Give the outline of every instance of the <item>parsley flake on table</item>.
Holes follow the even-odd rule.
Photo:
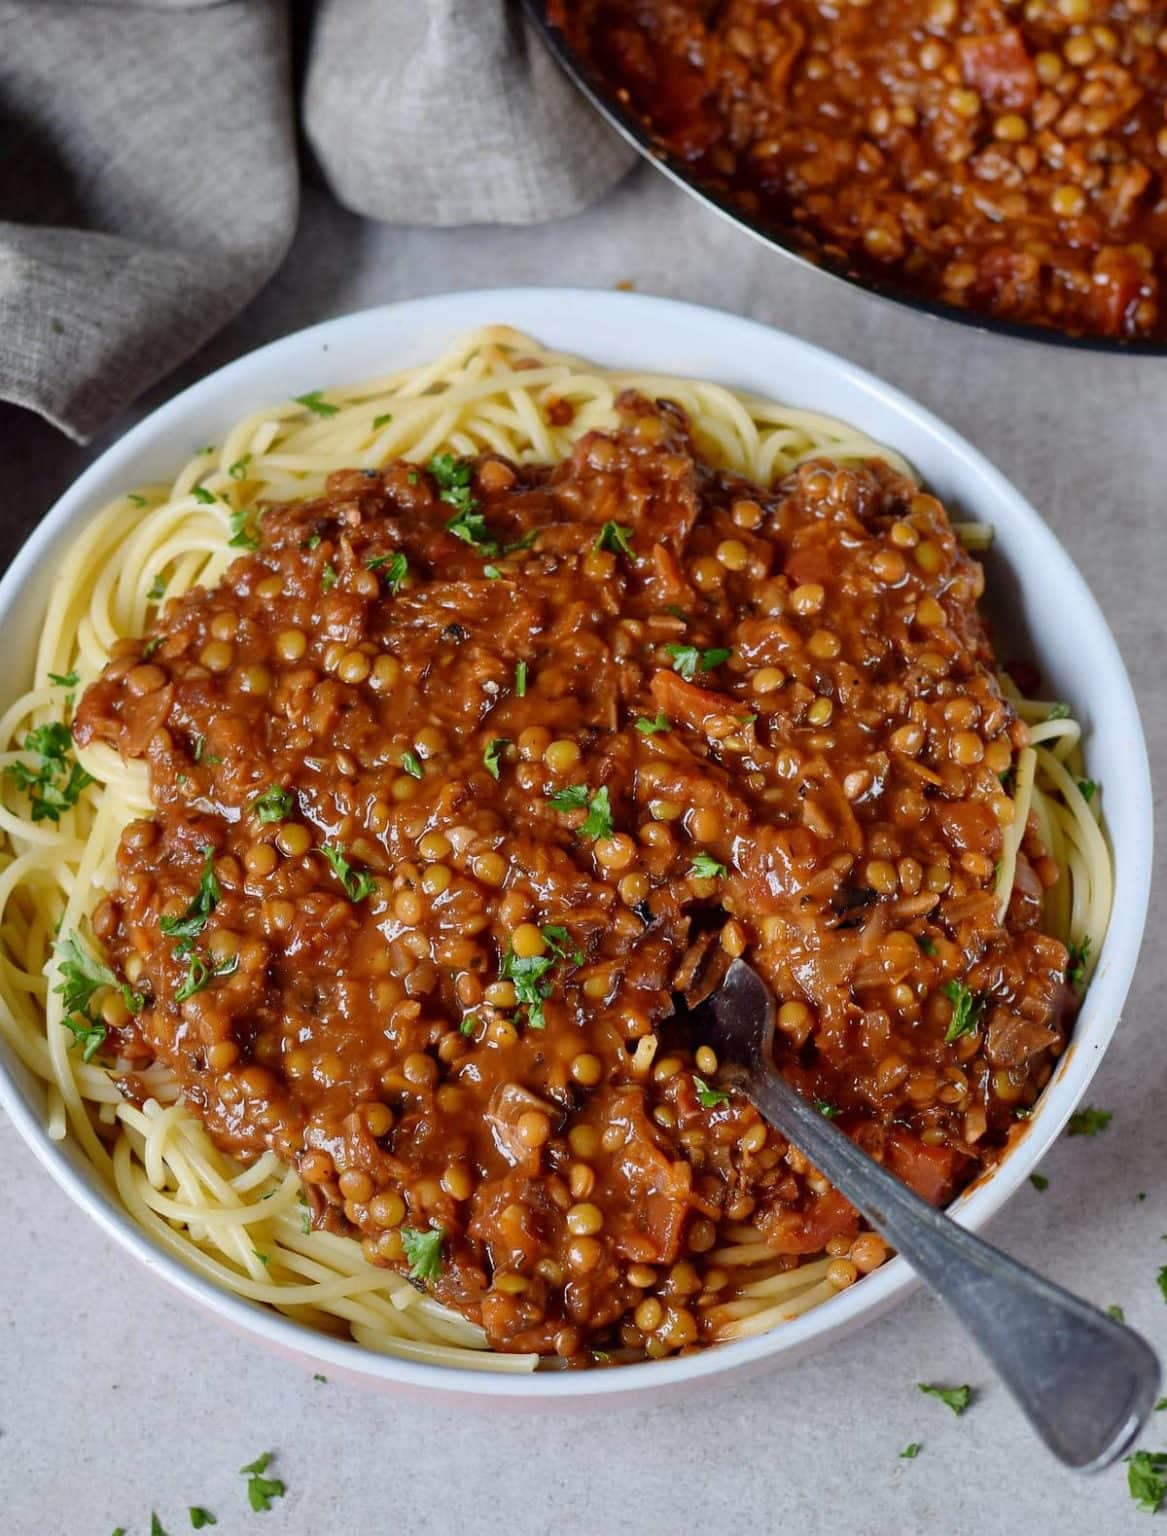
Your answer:
[[[151,1511],[150,1536],[169,1536],[156,1513]]]
[[[727,873],[727,867],[718,861],[710,854],[702,852],[694,856],[689,873],[694,876],[701,879],[713,879],[725,877]]]
[[[693,1073],[693,1081],[697,1094],[698,1102],[702,1108],[709,1109],[728,1101],[730,1096],[728,1092],[712,1088],[699,1076]]]
[[[958,1416],[963,1414],[971,1403],[972,1389],[968,1384],[953,1388],[946,1388],[931,1384],[917,1383],[918,1389],[926,1395],[934,1396],[944,1403]]]
[[[952,1004],[952,1014],[945,1036],[945,1043],[951,1043],[963,1036],[973,1033],[979,1028],[987,1000],[957,980],[950,980],[940,989]]]
[[[294,402],[303,406],[322,418],[330,418],[338,413],[339,407],[323,400],[323,391],[317,390],[293,398]]]
[[[273,784],[253,801],[251,809],[262,824],[270,824],[284,821],[291,815],[295,804],[293,796],[288,790]]]
[[[338,845],[322,844],[321,852],[340,881],[349,900],[356,904],[368,897],[375,888],[374,877],[366,870],[355,870],[346,857],[344,848]]]
[[[1125,1317],[1124,1308],[1115,1304],[1106,1307],[1105,1311],[1107,1316],[1120,1323],[1125,1323]]]
[[[1167,1300],[1167,1266],[1163,1266],[1158,1272],[1157,1279],[1157,1284],[1166,1302]]]
[[[604,523],[594,545],[595,550],[606,550],[616,554],[631,555],[632,551],[630,541],[634,533],[634,529],[620,525],[612,520]]]
[[[483,752],[483,762],[487,770],[496,781],[500,780],[501,772],[501,754],[510,743],[510,738],[492,738]]]
[[[5,765],[3,772],[28,798],[33,822],[48,821],[59,823],[61,815],[75,806],[81,794],[95,779],[76,762],[72,752],[72,737],[68,726],[58,721],[31,729],[26,735],[20,750],[32,758],[34,762],[15,761]]]
[[[1167,1397],[1162,1397],[1154,1404],[1154,1411],[1157,1412],[1167,1410]]]
[[[217,1525],[217,1518],[203,1506],[190,1506],[188,1511],[191,1527],[196,1530]]]
[[[1029,1175],[1029,1181],[1034,1188],[1040,1192],[1044,1192],[1049,1186],[1049,1179],[1045,1176],[1038,1173],[1033,1173]]]
[[[654,719],[646,717],[639,717],[635,722],[635,728],[640,734],[651,735],[671,731],[672,723],[662,711]]]
[[[409,1273],[410,1278],[423,1281],[435,1280],[441,1273],[443,1264],[442,1250],[445,1233],[444,1228],[437,1226],[424,1231],[407,1227],[401,1228],[402,1243],[410,1266]]]
[[[1088,1106],[1070,1116],[1067,1126],[1067,1135],[1072,1137],[1077,1136],[1093,1136],[1104,1132],[1108,1127],[1113,1116],[1111,1112]]]
[[[286,1486],[280,1479],[269,1479],[263,1475],[272,1459],[272,1453],[265,1452],[253,1462],[240,1468],[240,1474],[248,1477],[247,1493],[250,1505],[254,1512],[269,1512],[271,1508],[271,1499],[285,1496]]]
[[[918,1455],[921,1449],[921,1443],[917,1442],[911,1442],[899,1454],[899,1459],[915,1459]]]
[[[1167,1492],[1167,1452],[1137,1451],[1127,1458],[1128,1466],[1128,1491],[1140,1510],[1154,1514],[1158,1511]]]
[[[699,670],[709,672],[730,658],[732,651],[727,648],[713,648],[701,651],[697,647],[671,643],[664,648],[672,659],[672,668],[683,678],[691,681]]]

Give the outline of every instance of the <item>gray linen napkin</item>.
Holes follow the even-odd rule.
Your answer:
[[[0,398],[38,412],[79,440],[86,439],[225,324],[275,272],[295,231],[299,179],[286,0],[0,0]],[[404,224],[531,223],[573,212],[601,194],[628,168],[632,155],[577,97],[505,0],[321,0],[307,15],[304,127],[314,156],[337,199],[359,213]]]

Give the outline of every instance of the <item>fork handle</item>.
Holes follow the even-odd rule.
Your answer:
[[[1151,1410],[1159,1389],[1160,1369],[1156,1355],[1137,1333],[1014,1260],[927,1203],[865,1153],[764,1062],[756,1061],[751,1069],[729,1066],[723,1073],[782,1134],[786,1135],[894,1247],[970,1332],[1045,1443],[1061,1462],[1084,1471],[1101,1470],[1129,1449]]]

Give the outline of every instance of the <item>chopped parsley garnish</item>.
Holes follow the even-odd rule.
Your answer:
[[[301,543],[300,548],[308,550],[314,550],[319,547],[322,541],[322,536],[319,532],[315,532],[310,535]]]
[[[164,597],[166,588],[162,577],[160,575],[155,578],[147,593],[147,600],[153,602],[158,602]]]
[[[1049,1179],[1045,1176],[1038,1173],[1033,1173],[1029,1175],[1029,1181],[1037,1191],[1043,1192],[1049,1187]]]
[[[77,686],[80,680],[79,672],[74,670],[64,674],[48,673],[49,683],[55,686],[69,688],[73,688]]]
[[[517,1004],[525,1009],[527,1022],[530,1027],[540,1029],[545,1028],[544,1003],[552,994],[553,986],[543,979],[556,962],[554,956],[542,955],[519,957],[511,951],[503,959],[499,972],[502,979],[511,981],[514,986]]]
[[[479,1024],[479,1020],[476,1014],[470,1013],[464,1015],[459,1025],[459,1030],[462,1035],[468,1037],[473,1036]]]
[[[937,952],[937,948],[933,940],[926,935],[917,935],[916,941],[919,948],[924,955],[930,958],[936,957]]]
[[[1067,1127],[1067,1136],[1094,1136],[1106,1130],[1112,1118],[1112,1112],[1098,1109],[1088,1106],[1070,1116]]]
[[[547,797],[549,803],[556,811],[567,812],[577,809],[582,809],[587,806],[590,792],[588,786],[580,784],[568,787],[554,792]]]
[[[156,1512],[151,1511],[150,1536],[168,1536]]]
[[[313,1373],[313,1380],[322,1383],[327,1383],[327,1377],[321,1373]]]
[[[946,1388],[929,1384],[917,1383],[919,1390],[923,1393],[937,1398],[944,1403],[958,1416],[964,1413],[970,1403],[972,1395],[971,1388],[968,1384],[953,1388]]]
[[[192,756],[195,763],[201,763],[205,752],[206,740],[205,736],[199,734],[192,737]]]
[[[827,1119],[834,1119],[839,1115],[840,1111],[837,1106],[826,1100],[820,1099],[814,1100],[814,1106],[821,1116]]]
[[[181,1003],[207,988],[214,979],[232,974],[238,969],[239,961],[237,954],[216,963],[209,963],[194,951],[189,949],[185,951],[175,950],[176,956],[185,957],[187,964],[187,975],[175,993],[175,1001]]]
[[[323,843],[321,852],[340,881],[344,890],[350,901],[358,903],[368,897],[375,888],[374,877],[367,871],[354,869],[346,857],[343,847]]]
[[[529,549],[534,545],[543,529],[537,527],[529,530],[517,540],[505,545],[503,553],[509,553],[523,551]]]
[[[445,1230],[439,1226],[425,1230],[403,1227],[401,1233],[405,1255],[410,1264],[409,1275],[411,1279],[426,1281],[435,1279],[441,1274],[443,1262],[442,1252]]]
[[[500,756],[506,747],[510,745],[510,738],[493,738],[488,744],[483,753],[483,762],[488,771],[496,781],[500,779]]]
[[[492,580],[497,580],[501,578],[501,572],[498,567],[492,564],[486,564],[483,569],[483,573],[486,578]]]
[[[163,641],[163,636],[155,636],[148,640],[143,647],[142,656],[144,660],[152,657],[162,645]]]
[[[555,955],[562,959],[569,959],[578,966],[583,963],[583,952],[578,947],[568,948],[571,943],[571,935],[565,926],[555,924],[542,927],[541,931],[544,939]]]
[[[1137,1451],[1128,1458],[1128,1490],[1138,1509],[1152,1514],[1158,1511],[1167,1491],[1167,1452]]]
[[[521,698],[526,697],[528,677],[528,665],[525,661],[521,660],[515,663],[514,683],[516,696]]]
[[[915,1459],[918,1455],[921,1449],[921,1443],[917,1442],[912,1442],[907,1445],[904,1450],[899,1453],[899,1459]]]
[[[1090,779],[1080,779],[1076,781],[1078,789],[1084,800],[1089,804],[1098,789],[1098,783]]]
[[[420,780],[423,776],[423,766],[414,751],[406,750],[402,755],[400,765],[407,774],[416,779]]]
[[[188,1511],[191,1525],[193,1529],[197,1530],[217,1525],[217,1519],[211,1512],[200,1506],[190,1506]]]
[[[710,1109],[728,1101],[730,1096],[728,1092],[712,1088],[700,1077],[694,1074],[693,1081],[696,1091],[699,1104],[702,1108]]]
[[[1068,948],[1066,982],[1075,988],[1080,987],[1084,978],[1085,968],[1088,961],[1091,945],[1091,937],[1088,933],[1078,942],[1072,942]]]
[[[672,723],[662,711],[653,719],[646,717],[640,717],[635,722],[635,728],[640,734],[649,735],[671,731]]]
[[[729,659],[732,653],[729,648],[716,648],[700,651],[697,647],[670,643],[665,648],[672,659],[673,669],[686,680],[692,680],[698,671],[710,671]]]
[[[1157,1284],[1165,1301],[1167,1301],[1167,1266],[1163,1266],[1158,1272],[1157,1279]]]
[[[250,509],[239,509],[231,513],[229,519],[230,538],[228,542],[230,547],[242,548],[252,550],[258,549],[260,540],[257,533],[250,523]]]
[[[1113,1304],[1105,1309],[1107,1316],[1120,1323],[1125,1323],[1125,1315],[1123,1307]]]
[[[706,879],[714,879],[724,877],[727,873],[727,867],[715,859],[709,854],[703,852],[696,855],[691,864],[690,873],[697,878]]]
[[[957,980],[949,980],[940,990],[952,1002],[952,1014],[945,1036],[945,1043],[951,1043],[963,1036],[973,1033],[979,1028],[987,1000]]]
[[[433,456],[426,467],[439,486],[439,499],[455,509],[455,515],[447,524],[447,531],[488,555],[499,553],[499,544],[489,536],[479,504],[472,491],[473,465],[448,452]]]
[[[611,838],[614,828],[607,786],[603,786],[591,797],[588,807],[588,814],[579,829],[579,835],[594,840]]]
[[[145,507],[148,503],[146,498],[136,493],[127,493],[126,499],[136,506],[141,507]]]
[[[396,594],[408,576],[408,561],[403,552],[398,551],[394,554],[372,557],[365,562],[366,568],[374,572],[383,568],[384,572],[382,579],[392,594]]]
[[[91,1010],[92,997],[99,989],[109,987],[119,992],[130,1013],[139,1013],[145,1004],[144,997],[118,978],[111,969],[92,955],[81,943],[75,933],[55,944],[54,951],[59,963],[59,982],[52,990],[61,997],[64,1014],[62,1024],[72,1033],[74,1046],[81,1045],[83,1062],[91,1061],[106,1039],[106,1026]]]
[[[323,568],[321,576],[321,588],[323,592],[328,592],[334,587],[339,579],[338,573],[332,564],[328,561]]]
[[[1066,719],[1071,716],[1071,709],[1069,703],[1060,701],[1053,704],[1046,716],[1046,721],[1052,721]]]
[[[160,928],[163,933],[180,941],[174,954],[179,958],[189,952],[194,938],[203,932],[210,915],[220,898],[221,890],[213,869],[215,853],[213,846],[208,844],[203,846],[204,862],[197,893],[181,916],[175,917],[161,916]]]
[[[616,554],[630,555],[632,552],[630,542],[635,530],[630,527],[624,527],[613,521],[609,521],[604,523],[594,546],[595,550],[607,550]]]
[[[202,485],[193,487],[192,494],[196,501],[203,505],[214,505],[216,497]]]
[[[294,398],[294,402],[304,406],[315,414],[323,418],[329,418],[338,413],[339,407],[327,402],[322,399],[322,391],[316,390]]]
[[[1167,1397],[1163,1397],[1158,1400],[1154,1406],[1154,1411],[1157,1412],[1167,1410]]]
[[[383,426],[391,422],[393,418],[392,413],[383,413],[374,417],[372,424],[373,430],[378,430]]]
[[[253,1462],[241,1468],[240,1473],[248,1477],[247,1489],[250,1506],[254,1512],[269,1512],[271,1508],[271,1499],[285,1496],[286,1488],[282,1480],[265,1478],[263,1475],[272,1459],[271,1453],[264,1453]]]
[[[247,468],[251,461],[251,454],[246,454],[229,466],[228,473],[231,478],[237,480],[242,480],[246,478]]]
[[[262,824],[269,824],[284,821],[291,815],[295,804],[294,798],[289,791],[273,784],[253,801],[251,808]]]
[[[47,820],[57,823],[64,812],[75,806],[81,794],[94,780],[76,761],[72,754],[72,737],[68,726],[58,722],[35,727],[27,733],[21,749],[35,759],[33,766],[19,761],[4,765],[4,774],[29,797],[32,822]]]

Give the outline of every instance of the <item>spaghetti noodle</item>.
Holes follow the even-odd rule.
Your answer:
[[[701,382],[598,370],[499,327],[464,338],[434,364],[261,411],[233,429],[221,447],[196,454],[171,485],[145,486],[110,503],[83,529],[61,570],[46,615],[32,687],[0,717],[0,764],[6,785],[0,817],[0,1028],[17,1055],[45,1085],[50,1134],[75,1139],[130,1212],[158,1243],[212,1281],[313,1327],[348,1333],[366,1347],[413,1359],[512,1371],[533,1368],[536,1354],[492,1352],[482,1328],[423,1294],[395,1271],[371,1263],[354,1237],[313,1226],[299,1176],[268,1150],[245,1166],[218,1148],[163,1066],[103,1065],[75,1047],[53,951],[56,935],[85,934],[96,893],[116,887],[118,842],[128,823],[153,811],[145,768],[96,741],[76,752],[81,775],[48,796],[55,814],[39,814],[28,781],[53,760],[43,730],[68,722],[76,693],[98,678],[120,641],[143,634],[172,598],[219,583],[245,543],[257,506],[318,498],[337,469],[377,470],[397,459],[424,466],[437,454],[498,454],[513,465],[559,464],[588,433],[611,431],[623,391],[675,403],[686,413],[698,451],[712,464],[767,487],[816,459],[845,464],[879,458],[906,474],[902,460],[844,424]],[[1095,789],[1083,776],[1079,726],[1059,706],[1022,699],[1005,679],[1003,685],[1030,734],[1012,769],[1014,816],[1006,829],[995,890],[1001,919],[1011,901],[1025,837],[1034,833],[1064,875],[1043,897],[1043,929],[1069,945],[1083,984],[1104,937],[1110,902],[1110,866]],[[719,1339],[759,1332],[830,1297],[840,1280],[829,1253],[789,1266],[755,1225],[724,1223],[707,1261],[728,1276],[711,1315]],[[656,1038],[644,1037],[632,1064],[651,1067]],[[972,526],[967,543],[984,544],[985,529]]]

